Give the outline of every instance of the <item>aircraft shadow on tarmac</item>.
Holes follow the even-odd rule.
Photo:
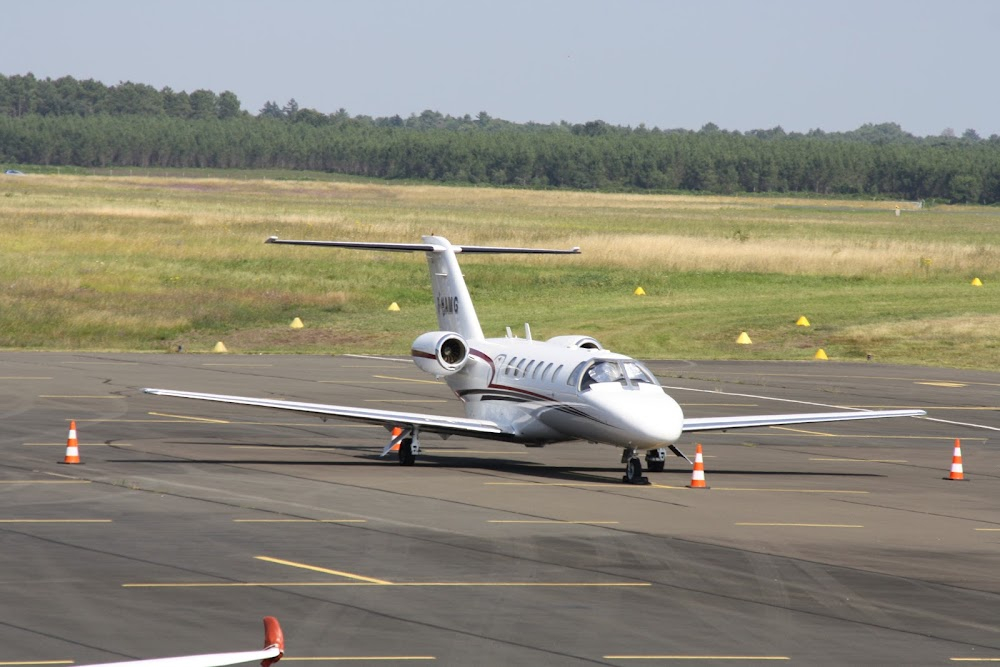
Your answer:
[[[460,469],[520,475],[564,482],[588,482],[601,483],[620,480],[621,471],[617,466],[601,467],[547,465],[543,462],[501,457],[488,458],[463,456],[459,453],[446,455],[422,453],[415,467],[447,469]],[[384,466],[391,468],[398,467],[394,458],[380,458],[370,446],[343,447],[328,447],[335,451],[355,450],[357,458],[337,461],[252,459],[248,458],[204,459],[186,457],[169,459],[112,459],[108,463],[134,463],[172,465],[182,464],[299,466],[339,468]],[[751,477],[834,478],[885,478],[884,474],[861,472],[822,472],[795,470],[740,470],[712,469],[708,474],[712,476],[726,476],[743,475]],[[210,442],[198,443],[188,441],[175,444],[218,446],[250,446],[274,451],[300,449],[292,446]],[[661,478],[690,477],[690,467],[668,466],[663,472],[651,474],[651,481]],[[324,446],[310,446],[310,451],[323,450]]]

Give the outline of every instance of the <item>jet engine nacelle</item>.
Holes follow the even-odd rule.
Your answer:
[[[456,333],[443,331],[426,332],[418,337],[411,346],[411,355],[416,365],[422,370],[439,377],[452,375],[463,368],[469,358],[469,348],[463,337]]]
[[[587,349],[600,350],[604,349],[600,343],[595,339],[589,336],[581,335],[564,335],[551,338],[546,341],[547,343],[569,347],[573,347]]]

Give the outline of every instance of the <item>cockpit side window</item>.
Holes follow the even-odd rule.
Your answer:
[[[626,375],[631,384],[644,383],[653,384],[659,386],[658,382],[649,370],[645,366],[638,362],[632,361],[627,361],[622,364]]]
[[[569,375],[567,380],[567,384],[573,386],[579,385],[580,378],[584,371],[588,363],[589,362],[581,362]]]

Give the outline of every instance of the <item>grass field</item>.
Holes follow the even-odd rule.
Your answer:
[[[448,187],[359,181],[250,179],[245,172],[234,178],[47,175],[0,177],[0,348],[166,351],[209,351],[219,339],[233,352],[406,353],[416,334],[436,327],[423,256],[264,245],[264,237],[414,241],[431,232],[458,243],[582,247],[583,255],[570,257],[522,256],[463,257],[463,267],[487,336],[530,322],[536,338],[574,332],[595,335],[610,349],[646,358],[739,358],[809,360],[822,347],[832,360],[864,360],[869,353],[880,362],[1000,369],[1000,209],[973,207],[926,207],[890,202],[783,198],[608,194]],[[741,330],[751,335],[752,346],[734,344]],[[287,327],[296,315],[307,324],[301,331]],[[812,327],[794,326],[800,315],[807,315]],[[386,311],[396,301],[402,312]],[[969,285],[978,276],[984,287]],[[647,296],[632,294],[641,285]]]

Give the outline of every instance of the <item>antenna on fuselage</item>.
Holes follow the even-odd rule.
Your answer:
[[[532,337],[530,327],[527,321],[524,325],[525,335],[526,340],[531,341]]]

